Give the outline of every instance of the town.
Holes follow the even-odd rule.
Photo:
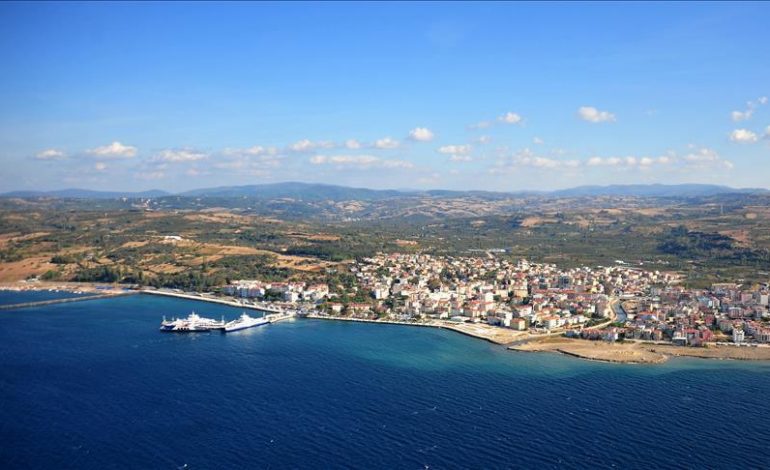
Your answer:
[[[732,283],[715,284],[708,290],[685,289],[680,275],[673,272],[648,271],[621,263],[608,267],[561,269],[554,265],[533,263],[523,260],[512,262],[489,253],[483,257],[432,256],[425,254],[379,254],[353,263],[348,267],[356,282],[351,286],[300,283],[275,283],[247,280],[235,281],[224,288],[222,293],[244,299],[277,300],[311,311],[313,316],[421,324],[454,323],[484,324],[502,329],[518,331],[533,337],[555,335],[591,340],[652,342],[682,346],[701,346],[723,344],[754,345],[770,343],[769,304],[770,292],[767,284],[748,286]],[[342,297],[366,301],[340,301]]]

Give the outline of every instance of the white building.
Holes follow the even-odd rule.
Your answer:
[[[740,343],[744,342],[745,338],[745,335],[743,330],[742,329],[734,328],[732,334],[734,343]]]

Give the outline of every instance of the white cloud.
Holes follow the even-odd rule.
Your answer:
[[[223,150],[222,154],[229,156],[256,156],[273,155],[277,155],[279,152],[278,148],[274,147],[267,147],[256,145],[251,147],[245,148],[227,148]]]
[[[406,169],[415,167],[412,163],[404,160],[389,160],[370,155],[335,155],[331,156],[323,155],[315,155],[308,160],[315,165],[323,165],[327,164],[342,167],[352,167],[360,169],[365,169],[374,167],[391,169],[396,168],[402,168]]]
[[[466,155],[470,153],[473,148],[469,145],[446,145],[441,147],[436,150],[440,153],[445,154]]]
[[[101,162],[96,162],[94,166],[94,169],[99,172],[101,172],[107,169],[107,165],[105,163]]]
[[[354,139],[348,139],[345,143],[345,147],[348,149],[355,150],[359,149],[363,146],[362,145],[358,140]]]
[[[206,158],[208,154],[192,149],[166,149],[159,152],[153,160],[174,163],[188,162],[201,160]]]
[[[729,170],[733,169],[734,167],[733,163],[727,160],[722,159],[716,150],[704,147],[698,148],[694,146],[690,146],[692,151],[683,157],[683,162],[688,166],[701,169],[710,168],[723,168]]]
[[[715,150],[708,148],[703,147],[684,156],[683,159],[688,162],[694,162],[692,163],[703,162],[712,162],[716,161],[720,159],[719,154]]]
[[[115,141],[110,144],[87,150],[86,153],[94,157],[102,159],[110,159],[133,158],[137,153],[137,148],[133,146],[123,144],[117,141]]]
[[[745,129],[735,129],[730,135],[730,140],[737,143],[752,143],[757,142],[758,138],[757,134],[749,130]]]
[[[540,138],[536,136],[536,137],[533,138],[533,144],[541,145],[544,144],[544,141]]]
[[[399,168],[410,169],[414,167],[413,163],[403,160],[382,160],[381,165],[385,168]]]
[[[498,169],[511,170],[517,167],[531,167],[539,169],[559,170],[560,169],[573,169],[581,166],[581,162],[577,160],[562,160],[550,157],[537,155],[530,148],[524,148],[513,155],[498,162]]]
[[[312,141],[308,139],[303,139],[289,145],[289,150],[298,153],[315,151],[319,149],[331,149],[337,147],[336,143],[329,141]]]
[[[647,156],[643,157],[630,156],[622,157],[604,157],[594,156],[586,160],[585,165],[591,167],[603,166],[612,167],[637,168],[648,169],[655,165],[666,165],[672,162],[672,158],[668,156],[652,157]]]
[[[742,111],[733,111],[731,114],[731,119],[735,122],[743,121],[744,120],[748,120],[752,117],[753,113],[753,109],[748,109],[750,110]]]
[[[764,138],[768,139],[769,137],[770,139],[770,126],[768,126],[765,131]]]
[[[762,96],[755,101],[748,101],[746,104],[746,109],[743,111],[731,111],[731,118],[734,122],[738,122],[747,120],[751,119],[753,115],[755,110],[760,106],[766,105],[768,103],[768,99],[766,96]]]
[[[545,157],[533,156],[535,157],[528,157],[520,160],[520,164],[531,166],[539,168],[555,168],[559,166],[559,161],[551,158]]]
[[[630,161],[627,159],[622,159],[618,157],[610,157],[604,158],[596,156],[588,159],[586,163],[587,166],[609,166],[613,167],[618,166],[625,162],[626,164]]]
[[[512,112],[508,112],[498,118],[498,122],[499,121],[506,124],[518,124],[522,122],[522,118],[519,114]]]
[[[427,128],[422,127],[418,127],[413,129],[409,132],[409,138],[414,141],[423,142],[428,142],[434,139],[434,133]]]
[[[393,149],[399,147],[399,142],[389,137],[384,137],[386,138],[379,139],[374,143],[374,147],[380,149]]]
[[[616,119],[614,114],[607,111],[601,111],[594,107],[587,106],[583,106],[578,109],[578,114],[580,118],[586,121],[594,123],[607,122],[614,122]]]
[[[230,158],[223,161],[218,161],[212,164],[214,168],[230,170],[238,170],[239,172],[248,171],[253,173],[259,170],[263,170],[267,167],[274,168],[280,167],[285,156],[267,150],[263,152],[241,153],[236,153],[224,154]]]
[[[477,144],[485,145],[491,142],[492,140],[491,136],[486,135],[482,135],[475,139],[474,138],[474,142],[479,143]]]
[[[66,154],[62,151],[54,148],[49,148],[51,149],[46,149],[37,153],[34,158],[38,160],[60,160],[66,158]]]
[[[473,148],[469,145],[445,145],[437,149],[437,152],[448,155],[450,155],[449,161],[453,162],[468,162],[473,160],[470,154]]]

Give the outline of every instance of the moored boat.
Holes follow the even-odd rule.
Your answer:
[[[263,325],[269,323],[269,320],[263,317],[257,318],[251,317],[244,312],[238,319],[232,321],[225,324],[224,329],[225,332],[232,332],[240,330]]]
[[[166,320],[165,316],[161,322],[160,331],[171,332],[198,332],[224,329],[225,325],[225,319],[217,320],[201,317],[193,311],[187,318],[181,319]]]

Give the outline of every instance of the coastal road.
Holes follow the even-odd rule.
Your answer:
[[[626,313],[623,308],[619,299],[615,298],[610,301],[610,307],[612,310],[615,318],[615,322],[619,322],[624,323],[626,322],[628,318]]]

